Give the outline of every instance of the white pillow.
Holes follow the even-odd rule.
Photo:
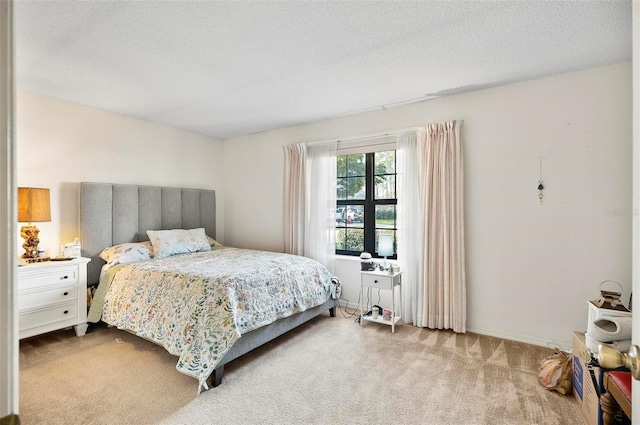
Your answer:
[[[152,248],[150,241],[135,243],[125,243],[106,248],[98,255],[107,262],[106,267],[107,268],[111,267],[117,264],[122,264],[135,261],[147,260],[153,258],[151,250]]]
[[[153,231],[149,230],[147,233],[153,247],[153,253],[155,258],[163,258],[178,254],[206,251],[211,250],[204,228],[197,228],[188,230],[180,229]]]

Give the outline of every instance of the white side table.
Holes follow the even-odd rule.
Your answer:
[[[87,264],[90,258],[76,258],[68,261],[49,261],[26,264],[18,267],[17,280],[19,320],[19,335],[20,339],[64,328],[74,326],[77,336],[83,336],[87,329]]]
[[[361,271],[360,306],[360,325],[362,326],[364,321],[368,321],[390,325],[393,334],[395,331],[395,325],[401,318],[402,295],[401,282],[401,278],[402,272],[397,272],[393,273],[389,272],[373,271]],[[369,301],[365,307],[364,302],[364,292],[365,286],[367,289],[368,299],[371,299],[371,288],[391,290],[392,299],[391,320],[383,320],[382,311],[376,320],[371,316],[365,316],[364,313],[370,310]],[[400,294],[400,314],[396,315],[396,299],[395,294],[396,286],[399,290]]]

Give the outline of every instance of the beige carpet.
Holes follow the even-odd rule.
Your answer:
[[[20,417],[23,424],[384,424],[583,424],[574,396],[564,396],[544,390],[536,380],[539,363],[550,351],[540,347],[473,334],[460,335],[445,331],[432,331],[401,324],[393,335],[388,326],[370,323],[361,328],[351,319],[323,315],[271,343],[227,365],[222,385],[195,397],[197,382],[175,371],[176,358],[157,346],[122,331],[92,326],[86,336],[77,339],[72,331],[61,331],[21,341],[20,355]]]

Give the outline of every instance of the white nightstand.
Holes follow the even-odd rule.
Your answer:
[[[90,258],[78,258],[66,261],[46,261],[19,266],[17,282],[18,292],[19,327],[19,338],[24,338],[68,327],[74,326],[77,337],[86,334],[87,324],[87,264]]]
[[[400,293],[400,306],[402,305],[401,272],[392,273],[376,271],[361,271],[360,306],[360,324],[363,325],[364,321],[370,321],[390,325],[393,334],[395,331],[395,324],[401,319],[401,315],[396,315],[395,289],[398,288]],[[376,320],[371,316],[365,316],[363,315],[371,309],[367,300],[366,311],[364,304],[364,288],[367,287],[369,301],[371,298],[371,288],[391,290],[392,299],[391,320],[383,320],[382,311]]]

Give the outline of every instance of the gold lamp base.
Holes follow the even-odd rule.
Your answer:
[[[26,225],[21,227],[21,237],[25,240],[22,246],[25,250],[25,252],[22,256],[22,258],[38,258],[39,230],[35,225]]]

